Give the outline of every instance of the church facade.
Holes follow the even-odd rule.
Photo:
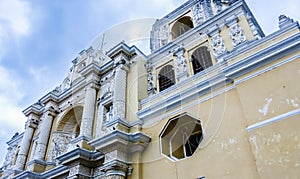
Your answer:
[[[16,135],[9,141],[6,158],[0,170],[0,178],[96,178],[118,179],[155,178],[202,178],[296,178],[300,176],[300,87],[298,83],[300,75],[300,28],[298,22],[284,15],[279,16],[279,29],[266,37],[244,0],[189,0],[169,14],[155,22],[152,27],[150,42],[151,53],[147,56],[135,46],[130,46],[120,39],[119,43],[105,53],[92,47],[84,50],[73,60],[69,75],[64,80],[61,85],[48,93],[23,111],[27,119],[24,132]]]

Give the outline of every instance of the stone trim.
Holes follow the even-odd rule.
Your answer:
[[[296,110],[291,111],[280,115],[257,123],[249,126],[245,129],[248,131],[249,131],[260,128],[273,123],[286,119],[290,117],[292,117],[296,115],[299,115],[300,113],[300,109],[296,109]]]

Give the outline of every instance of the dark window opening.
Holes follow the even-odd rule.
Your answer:
[[[168,157],[173,160],[184,159],[182,158],[191,157],[195,153],[198,147],[203,139],[202,131],[202,127],[200,121],[186,114],[177,117],[172,119],[168,122],[160,135],[161,152]]]
[[[201,47],[194,51],[194,53],[192,55],[192,62],[194,74],[196,74],[200,72],[213,65],[212,63],[211,56],[207,48],[208,47]]]
[[[173,68],[173,66],[169,65],[168,65],[164,67],[160,70],[158,78],[159,78],[159,91],[162,91],[175,84],[175,76]]]
[[[175,39],[180,36],[194,27],[193,23],[191,19],[191,17],[185,16],[187,17],[183,17],[180,19],[173,25],[172,30],[171,29],[173,39]]]

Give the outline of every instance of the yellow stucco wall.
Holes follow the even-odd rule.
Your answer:
[[[142,174],[143,178],[196,178],[204,176],[208,178],[297,178],[300,174],[299,170],[300,142],[299,122],[300,116],[298,115],[255,129],[247,131],[247,127],[257,123],[283,114],[299,108],[300,92],[300,87],[297,83],[300,75],[300,58],[291,61],[236,85],[234,82],[219,90],[225,89],[227,87],[233,87],[231,90],[201,103],[193,105],[194,102],[205,97],[209,96],[209,94],[193,101],[179,106],[184,110],[167,117],[163,117],[176,110],[176,109],[150,119],[153,121],[158,121],[150,125],[144,124],[143,132],[151,136],[152,140],[142,155]],[[159,135],[170,118],[179,114],[186,112],[201,120],[204,132],[204,139],[192,157],[174,162],[161,154],[160,150]],[[265,66],[251,72],[235,80],[240,80],[293,57],[300,52],[295,52]],[[170,96],[176,92],[166,95]]]

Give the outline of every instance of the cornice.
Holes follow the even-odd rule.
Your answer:
[[[297,34],[286,39],[260,51],[252,55],[233,64],[225,68],[224,67],[223,73],[229,78],[234,79],[256,69],[264,66],[280,58],[285,56],[298,50],[300,50],[300,33]]]
[[[151,138],[151,137],[141,132],[132,133],[128,133],[118,130],[116,130],[100,138],[94,139],[89,142],[90,145],[94,147],[98,150],[105,152],[107,152],[107,150],[111,150],[114,148],[118,148],[118,150],[124,150],[128,151],[135,152],[135,150],[142,150],[142,148],[150,142]]]
[[[62,165],[68,165],[75,162],[79,162],[82,163],[87,166],[94,166],[99,165],[102,163],[101,159],[105,157],[104,156],[101,152],[95,151],[90,151],[79,147],[56,158],[59,160]]]
[[[22,140],[24,133],[24,132],[20,134],[19,135],[12,138],[7,142],[6,141],[7,145],[9,145],[9,146],[15,142],[20,141]]]

